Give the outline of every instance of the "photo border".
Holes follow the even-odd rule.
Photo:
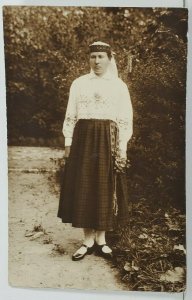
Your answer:
[[[100,0],[67,0],[69,1],[57,0],[53,1],[47,0],[31,0],[27,1],[15,0],[9,1],[1,1],[0,8],[1,8],[0,23],[0,61],[1,65],[0,74],[0,143],[0,190],[1,192],[0,211],[0,295],[1,299],[6,300],[12,299],[16,300],[31,299],[41,300],[40,299],[52,300],[54,296],[55,300],[63,299],[65,297],[70,300],[79,299],[87,300],[88,299],[110,299],[117,299],[117,297],[123,297],[120,299],[135,300],[170,300],[184,299],[188,300],[192,299],[192,234],[191,236],[192,222],[191,214],[192,210],[192,203],[191,199],[192,195],[192,132],[192,79],[192,21],[191,19],[192,1],[171,0],[167,1],[159,0],[135,0],[131,1],[121,0],[105,0],[105,2]],[[35,6],[100,6],[152,7],[183,7],[184,4],[189,10],[188,54],[188,62],[186,111],[186,192],[187,240],[187,289],[185,293],[181,293],[147,292],[134,292],[130,291],[114,292],[100,292],[96,291],[90,292],[71,289],[23,288],[10,287],[8,284],[8,183],[7,170],[8,166],[7,161],[7,144],[6,101],[5,78],[4,55],[3,37],[2,8],[4,5]]]

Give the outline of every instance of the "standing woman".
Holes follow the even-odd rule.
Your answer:
[[[132,135],[132,123],[133,115],[130,97],[127,86],[118,76],[117,68],[110,45],[102,42],[95,42],[89,46],[90,50],[90,65],[91,69],[90,73],[82,76],[73,81],[70,90],[70,94],[63,127],[63,133],[65,137],[65,157],[67,157],[59,204],[58,217],[61,218],[63,223],[71,223],[73,227],[83,228],[84,234],[84,240],[82,245],[72,256],[72,260],[79,260],[85,257],[86,254],[91,254],[95,250],[97,254],[107,258],[112,258],[112,250],[106,243],[105,232],[115,229],[115,224],[122,224],[128,221],[128,212],[126,176],[119,180],[115,169],[125,167],[127,157],[126,153],[127,149],[127,144]]]

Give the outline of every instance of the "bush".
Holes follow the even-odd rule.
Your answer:
[[[185,156],[185,105],[186,57],[187,9],[162,9],[110,8],[56,7],[24,7],[4,7],[3,13],[4,19],[5,52],[7,93],[8,140],[10,145],[14,144],[27,145],[30,139],[41,145],[57,145],[63,147],[63,142],[61,130],[68,99],[69,88],[73,80],[80,75],[89,72],[88,57],[87,49],[89,44],[96,40],[101,40],[111,44],[116,53],[117,60],[120,76],[129,86],[134,109],[134,136],[128,147],[128,154],[132,163],[128,176],[130,199],[137,202],[140,198],[150,200],[155,209],[160,204],[173,203],[184,208]]]

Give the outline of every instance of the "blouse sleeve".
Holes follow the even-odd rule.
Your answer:
[[[73,133],[75,125],[77,121],[77,107],[76,109],[77,88],[75,82],[73,82],[70,89],[69,98],[67,107],[62,131],[65,138],[65,146],[70,146],[72,142]]]
[[[117,119],[117,122],[119,130],[119,143],[120,157],[122,158],[126,158],[127,144],[131,137],[133,133],[133,111],[129,92],[126,84],[124,82],[121,91],[120,99],[119,111]]]

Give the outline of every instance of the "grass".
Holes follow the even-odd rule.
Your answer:
[[[185,290],[186,259],[185,250],[185,215],[181,214],[181,211],[171,207],[165,212],[162,208],[152,212],[150,208],[142,201],[141,202],[133,205],[130,217],[129,224],[123,228],[118,228],[117,231],[108,236],[110,242],[114,245],[113,248],[114,256],[113,263],[119,270],[122,281],[126,282],[130,290],[145,291],[154,291],[177,292],[181,292]]]

